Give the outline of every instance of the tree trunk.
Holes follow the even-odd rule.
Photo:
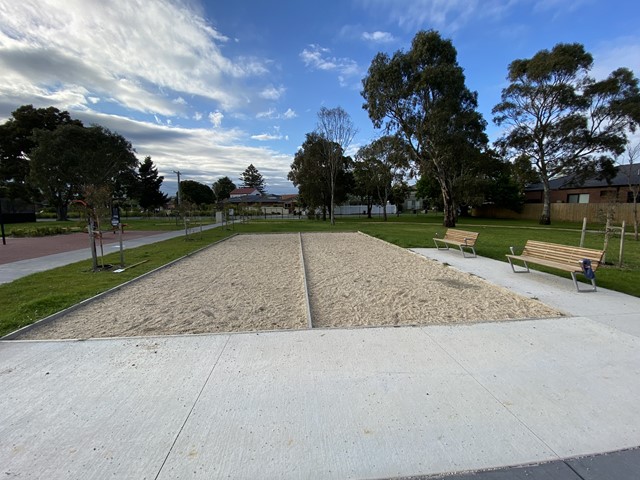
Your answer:
[[[542,179],[543,187],[543,210],[539,220],[539,225],[551,225],[550,207],[551,200],[550,199],[550,187],[548,179],[544,178]]]
[[[634,240],[638,242],[638,208],[637,203],[638,193],[638,189],[632,190],[632,192],[634,196],[633,201],[633,208],[634,228]]]
[[[332,177],[331,186],[331,194],[330,215],[330,221],[331,225],[335,225],[334,206],[335,185],[335,181]]]
[[[56,212],[57,220],[60,221],[64,221],[68,220],[68,206],[64,204],[62,204],[56,206]]]
[[[444,207],[444,217],[443,226],[448,228],[452,228],[456,226],[456,218],[455,205],[452,192],[450,188],[443,182],[441,182],[441,187],[443,199]]]

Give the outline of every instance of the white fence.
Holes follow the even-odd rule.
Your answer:
[[[340,206],[336,206],[335,211],[334,210],[335,215],[367,215],[367,205],[342,205]],[[372,215],[383,215],[383,207],[378,205],[374,205],[371,210]],[[387,214],[392,215],[396,213],[396,206],[387,204],[386,208]]]

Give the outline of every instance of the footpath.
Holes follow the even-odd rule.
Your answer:
[[[7,245],[0,245],[0,284],[10,282],[24,276],[81,261],[92,259],[87,233],[73,234],[34,238],[7,238]],[[126,231],[123,235],[123,246],[125,250],[186,235],[183,229],[169,232],[137,231]],[[103,236],[103,250],[105,255],[109,253],[118,252],[120,247],[118,235],[107,231]],[[207,230],[221,226],[221,224],[211,224],[193,229],[191,231]]]
[[[4,478],[128,478],[353,479],[542,480],[637,480],[640,469],[640,420],[636,403],[640,395],[640,299],[600,288],[595,293],[577,293],[571,280],[538,272],[514,274],[507,263],[484,258],[464,258],[457,252],[414,248],[414,254],[425,256],[562,310],[566,317],[468,325],[388,328],[335,329],[62,341],[0,341],[0,475]]]

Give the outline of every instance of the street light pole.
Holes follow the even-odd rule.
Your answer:
[[[177,175],[178,187],[177,191],[176,202],[177,206],[181,205],[180,204],[180,178],[181,172],[179,171],[172,171]]]

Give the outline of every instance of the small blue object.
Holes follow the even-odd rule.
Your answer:
[[[584,274],[587,279],[594,279],[595,277],[595,273],[592,268],[590,259],[583,259],[581,263],[582,265],[582,269]]]

